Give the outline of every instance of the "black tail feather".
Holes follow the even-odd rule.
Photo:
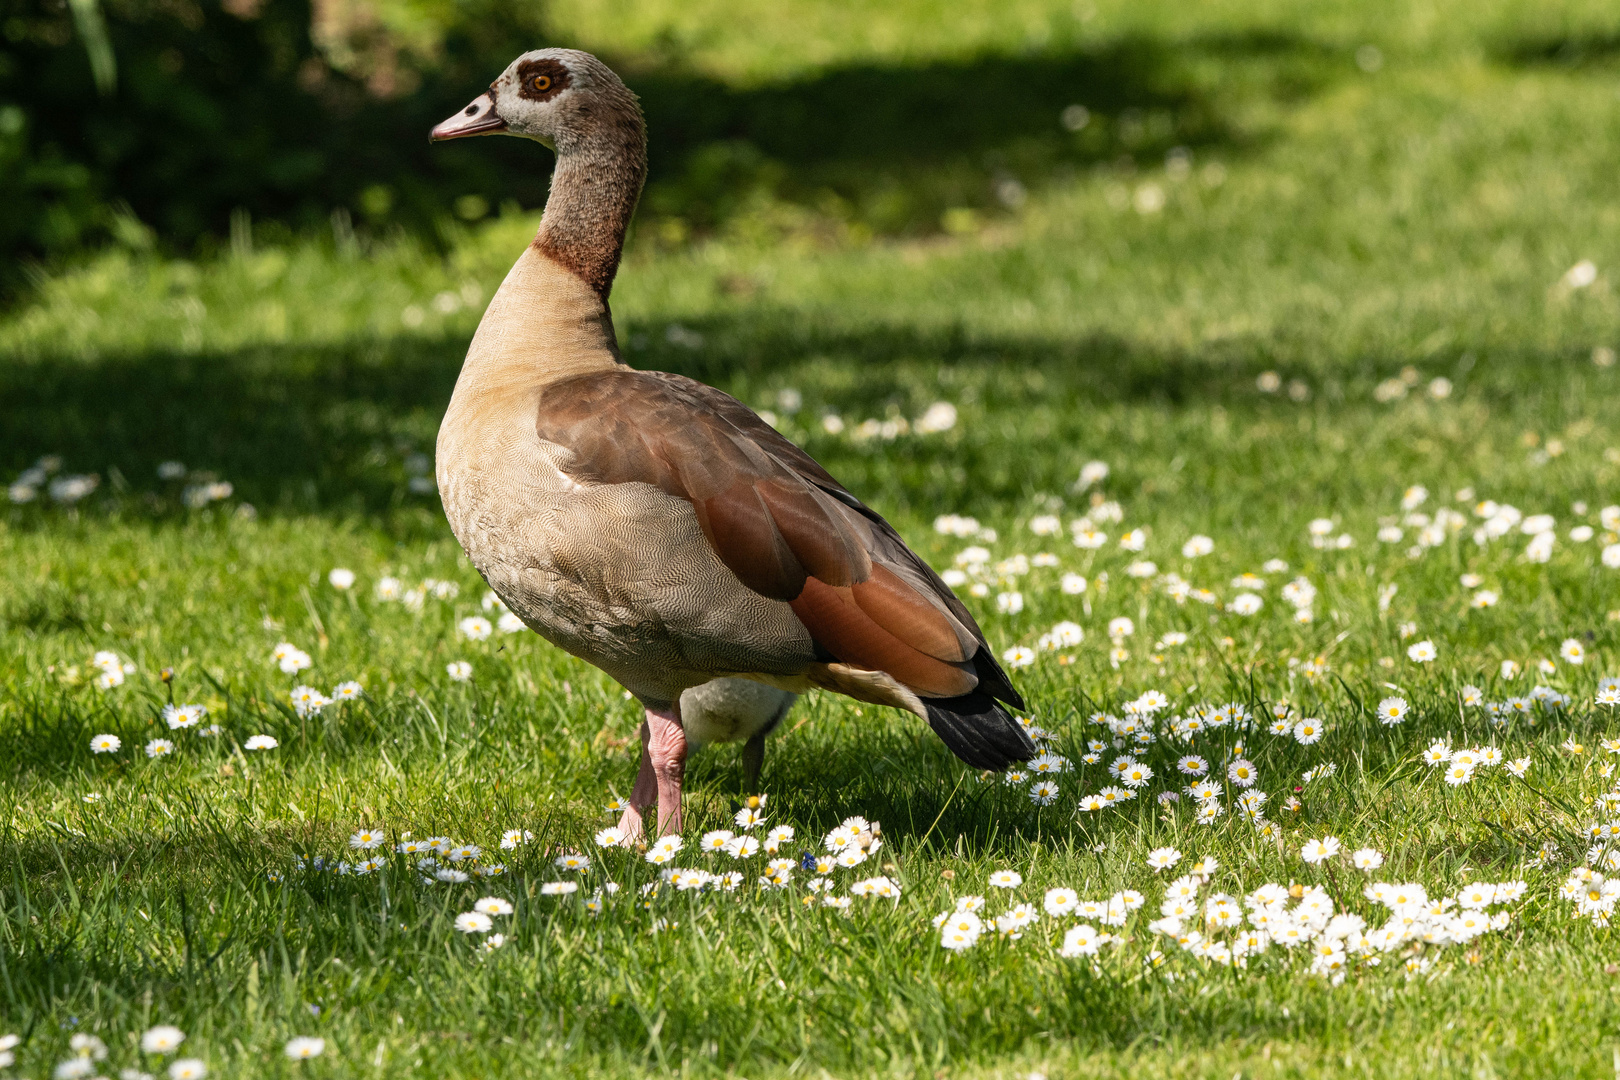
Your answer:
[[[948,699],[922,699],[931,727],[953,753],[972,768],[1000,770],[1016,762],[1027,761],[1036,754],[1036,748],[1023,727],[988,694],[979,689],[968,694]]]
[[[996,700],[1011,705],[1014,709],[1022,711],[1027,709],[1025,702],[994,658],[987,647],[980,647],[973,656],[972,661],[978,680],[977,690]]]

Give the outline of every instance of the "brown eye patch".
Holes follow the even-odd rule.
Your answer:
[[[566,66],[554,59],[544,58],[521,63],[517,72],[519,95],[530,100],[541,101],[548,100],[570,85],[570,73]]]

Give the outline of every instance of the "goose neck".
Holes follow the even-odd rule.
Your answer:
[[[633,106],[596,116],[584,131],[557,140],[557,158],[548,199],[534,247],[584,280],[606,303],[620,260],[625,234],[642,188],[646,171],[645,131],[639,111]]]

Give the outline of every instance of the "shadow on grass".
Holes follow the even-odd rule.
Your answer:
[[[678,335],[662,322],[621,326],[627,361],[637,369],[679,372],[726,390],[757,409],[775,409],[780,389],[798,389],[804,407],[785,430],[883,512],[896,513],[897,503],[971,511],[1068,487],[1086,433],[1085,410],[1129,405],[1167,417],[1183,406],[1314,409],[1256,393],[1255,378],[1262,370],[1307,368],[1264,339],[1236,336],[1175,350],[1100,332],[1078,337],[973,333],[963,328],[872,324],[840,329],[788,310],[753,305],[687,324]],[[179,509],[182,483],[157,480],[157,465],[174,459],[232,482],[236,497],[264,512],[374,515],[388,527],[412,535],[445,535],[429,467],[437,430],[466,351],[465,337],[404,337],[326,345],[257,345],[200,355],[160,350],[109,355],[94,363],[58,357],[0,366],[0,392],[9,421],[0,431],[0,474],[12,478],[45,454],[60,455],[67,472],[99,472],[104,482],[85,507],[115,503],[124,514],[169,514]],[[916,415],[942,398],[979,414],[944,438],[907,435],[891,442],[825,434],[819,416],[833,410],[850,420]],[[1522,399],[1524,372],[1566,365],[1563,354],[1528,348],[1503,356],[1464,386],[1505,401]],[[1337,408],[1351,389],[1370,409],[1370,385],[1390,373],[1391,363],[1368,356],[1328,371],[1306,370],[1319,400]],[[24,528],[57,512],[37,507],[11,507],[11,523]],[[42,597],[27,622],[72,617]]]
[[[158,463],[175,459],[217,473],[261,511],[385,514],[415,508],[432,529],[439,513],[433,495],[412,495],[407,487],[413,454],[429,454],[465,350],[465,339],[400,339],[322,347],[259,346],[203,355],[163,352],[115,355],[94,364],[51,360],[0,367],[0,397],[6,401],[7,423],[0,432],[0,466],[14,476],[44,454],[60,454],[68,471],[100,472],[104,485],[87,505],[113,495],[129,513],[176,509],[181,484],[156,479]],[[888,406],[912,416],[938,397],[973,396],[988,410],[1055,401],[1078,405],[1125,401],[1173,404],[1220,397],[1254,364],[1255,351],[1233,342],[1197,355],[1162,353],[1104,335],[1078,340],[982,337],[957,330],[926,332],[897,326],[839,332],[770,310],[751,311],[693,325],[705,344],[696,350],[666,343],[663,326],[627,326],[628,360],[638,368],[680,372],[729,390],[757,407],[766,407],[783,384],[803,390],[814,449],[832,468],[872,461],[875,446],[823,437],[815,418],[822,408],[880,417]],[[918,466],[959,462],[959,451],[938,440],[907,439],[875,451]],[[1007,473],[1007,490],[976,489],[982,499],[1020,494],[1024,483]],[[65,617],[44,600],[33,621]],[[13,522],[24,526],[38,510],[13,507]]]
[[[1287,32],[1259,32],[1174,42],[1139,35],[1093,46],[1014,56],[984,56],[924,65],[849,65],[784,83],[738,88],[667,65],[639,72],[631,58],[629,83],[641,95],[648,118],[652,170],[646,204],[651,213],[681,216],[701,227],[723,220],[764,188],[771,194],[842,213],[882,231],[933,229],[947,206],[991,207],[1021,201],[1023,190],[1098,163],[1155,164],[1172,148],[1245,150],[1247,141],[1228,117],[1234,105],[1196,74],[1200,62],[1244,67],[1251,86],[1275,98],[1295,99],[1315,92],[1337,77],[1346,60],[1329,47]]]
[[[1551,34],[1500,42],[1492,51],[1499,60],[1517,66],[1552,66],[1572,68],[1613,64],[1620,61],[1620,33]]]

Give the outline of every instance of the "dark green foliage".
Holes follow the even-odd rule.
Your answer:
[[[234,211],[301,230],[324,226],[335,208],[379,228],[399,221],[425,230],[446,213],[453,197],[484,190],[531,205],[543,200],[546,177],[519,145],[503,143],[476,155],[432,154],[425,133],[499,69],[489,57],[513,55],[540,37],[526,3],[486,0],[467,6],[466,22],[445,38],[443,58],[416,94],[381,100],[327,64],[312,44],[307,0],[266,0],[248,17],[235,16],[212,0],[174,5],[142,0],[114,0],[105,12],[118,75],[109,94],[100,90],[65,3],[54,0],[17,0],[0,25],[0,254],[14,285],[20,259],[53,255],[108,238],[140,245],[149,226],[167,243],[183,248],[230,233]]]

